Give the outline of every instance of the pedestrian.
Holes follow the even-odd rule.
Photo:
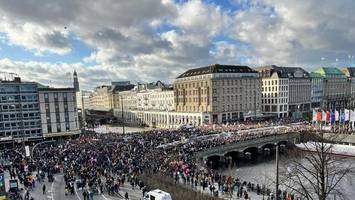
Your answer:
[[[44,183],[42,187],[43,195],[46,193],[46,185]]]
[[[128,192],[126,192],[125,195],[125,200],[128,200],[129,199],[128,194]]]

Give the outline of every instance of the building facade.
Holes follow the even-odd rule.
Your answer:
[[[81,127],[85,126],[86,124],[86,114],[87,110],[93,109],[92,108],[91,102],[90,100],[90,96],[92,92],[88,91],[80,90],[82,91],[76,92],[77,107],[79,116],[79,120],[81,123]]]
[[[189,70],[177,77],[174,83],[175,99],[176,112],[191,113],[203,113],[204,118],[202,123],[219,123],[234,122],[240,120],[244,120],[249,117],[255,117],[261,112],[261,83],[259,77],[258,72],[246,66],[222,65],[217,64],[213,65]]]
[[[113,109],[113,103],[114,105],[113,98],[112,86],[104,86],[106,85],[102,86],[96,87],[89,97],[91,106],[92,106],[92,109],[97,110],[108,110]]]
[[[260,67],[256,69],[259,72],[262,79],[262,107],[263,113],[268,114],[274,115],[280,118],[285,117],[289,117],[300,118],[309,114],[311,105],[311,80],[308,73],[301,68],[295,67],[281,67],[273,65],[271,66]]]
[[[76,98],[76,92],[74,88],[54,88],[44,87],[42,88],[38,88],[38,92],[40,105],[41,118],[43,137],[68,136],[75,135],[80,133],[80,129],[77,109]]]
[[[114,103],[115,101],[115,105],[114,114],[118,119],[122,120],[122,109],[124,116],[124,121],[127,123],[131,123],[135,124],[146,125],[156,127],[172,127],[173,124],[167,123],[168,117],[167,113],[175,110],[174,97],[174,91],[169,87],[164,85],[162,82],[158,81],[159,82],[153,83],[137,84],[133,89],[116,93]]]
[[[346,67],[348,68],[344,68],[342,71],[347,77],[350,82],[350,97],[348,107],[352,109],[355,108],[355,67]]]
[[[40,106],[38,96],[37,83],[31,82],[22,82],[20,77],[16,77],[12,79],[0,79],[0,140],[5,142],[7,141],[23,139],[30,140],[34,140],[42,138],[41,120],[40,111]]]
[[[322,76],[323,84],[323,92],[322,103],[321,108],[324,109],[329,110],[346,108],[350,105],[351,87],[351,82],[348,78],[342,71],[337,68],[331,68],[323,67],[315,71],[321,78]]]
[[[310,74],[312,86],[311,89],[311,107],[314,109],[319,108],[322,106],[323,102],[323,78],[319,73],[311,72]]]

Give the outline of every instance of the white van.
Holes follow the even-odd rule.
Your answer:
[[[158,189],[154,190],[153,190],[147,193],[146,197],[143,199],[148,200],[172,200],[171,195],[168,193]]]

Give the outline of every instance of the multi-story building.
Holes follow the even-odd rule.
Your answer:
[[[215,64],[215,65],[192,69],[189,70],[177,77],[174,83],[176,112],[195,113],[204,113],[203,123],[217,123],[234,122],[240,120],[244,120],[249,117],[255,117],[261,112],[261,83],[259,77],[258,72],[246,66],[224,65]]]
[[[125,91],[118,92],[115,96],[115,107],[114,114],[120,119],[122,119],[122,110],[123,110],[125,122],[130,123],[146,124],[146,125],[163,127],[165,125],[160,123],[162,118],[167,118],[166,114],[170,111],[174,111],[174,93],[172,89],[164,85],[162,82],[158,81],[157,83],[153,83],[137,84],[133,89]]]
[[[301,68],[297,67],[280,67],[274,65],[268,66],[256,68],[259,72],[262,79],[262,105],[263,113],[270,114],[274,115],[278,117],[286,117],[291,116],[295,118],[299,118],[303,115],[308,115],[310,111],[311,97],[311,80],[308,73]]]
[[[102,86],[96,87],[90,96],[90,103],[93,109],[98,110],[109,110],[113,108],[113,99],[112,86],[108,86],[104,85]]]
[[[351,82],[343,72],[337,68],[331,68],[323,67],[319,69],[314,72],[323,78],[323,95],[321,108],[329,110],[330,109],[339,109],[343,108],[348,107],[350,103],[351,89]]]
[[[86,118],[86,111],[92,109],[92,107],[90,99],[91,92],[89,91],[82,90],[78,92],[76,92],[77,107],[79,116],[80,123],[81,121],[81,126],[85,126]]]
[[[355,109],[355,67],[349,67],[345,68],[341,71],[348,77],[348,81],[350,81],[350,97],[348,107],[353,109],[354,107]]]
[[[60,136],[72,136],[80,133],[76,103],[75,88],[50,88],[34,82],[24,82],[17,76],[12,79],[0,79],[0,142],[3,142],[17,140],[27,141],[34,140],[41,140],[44,138]]]
[[[311,72],[310,75],[312,85],[311,88],[311,108],[319,108],[322,106],[323,102],[323,78],[320,74],[313,72]]]
[[[9,79],[4,79],[0,78],[0,140],[4,142],[8,141],[24,139],[29,140],[33,140],[42,138],[41,120],[37,87],[37,83],[31,82],[22,82],[20,78],[16,76]]]
[[[43,137],[68,136],[79,134],[80,130],[78,116],[76,101],[76,90],[73,88],[57,88],[43,87],[39,87],[38,90],[39,99],[42,125]]]

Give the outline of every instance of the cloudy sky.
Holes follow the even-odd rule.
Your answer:
[[[0,0],[0,71],[15,72],[25,79],[36,81],[54,86],[69,86],[71,82],[71,74],[76,68],[82,88],[91,89],[98,85],[120,80],[130,80],[134,82],[143,82],[161,80],[170,82],[186,69],[215,63],[226,64],[241,64],[253,66],[272,64],[287,66],[299,66],[311,71],[321,66],[355,66],[355,1],[351,0],[203,0],[55,0]]]

